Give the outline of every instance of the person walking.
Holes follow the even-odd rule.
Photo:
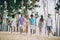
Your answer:
[[[43,15],[41,15],[41,19],[40,17],[38,24],[39,30],[39,34],[41,34],[43,25],[44,23]]]
[[[29,19],[30,21],[30,27],[31,33],[32,35],[35,29],[35,27],[36,21],[35,23],[36,20],[33,15],[34,14],[31,14],[31,18]]]
[[[25,20],[23,16],[23,14],[21,14],[21,16],[19,20],[19,24],[20,32],[21,34],[24,30],[25,32],[25,28],[24,24]]]
[[[11,17],[13,18],[12,20],[11,27],[12,25],[12,30],[13,32],[17,32],[17,23],[16,14],[15,14]]]
[[[48,34],[49,36],[52,31],[53,23],[52,17],[51,19],[51,14],[48,14],[48,17],[46,23]]]
[[[25,20],[26,26],[26,33],[28,33],[28,30],[30,29],[28,29],[30,25],[28,24],[30,24],[29,20],[29,16],[27,14],[25,19],[27,20]]]

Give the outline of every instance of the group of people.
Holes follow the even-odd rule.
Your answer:
[[[36,27],[40,28],[39,29],[39,35],[42,31],[43,26],[44,24],[44,20],[46,22],[47,32],[48,30],[48,35],[50,35],[50,34],[52,30],[51,30],[53,25],[53,21],[51,17],[51,14],[48,14],[48,17],[46,21],[44,19],[42,14],[39,19],[38,26],[36,26],[36,19],[33,14],[30,15],[30,19],[28,14],[27,16],[26,14],[26,17],[24,17],[24,15],[20,13],[19,15],[20,16],[16,18],[16,15],[11,16],[13,17],[13,19],[11,24],[12,28],[13,33],[14,32],[17,30],[17,26],[18,24],[18,29],[20,33],[26,32],[27,34],[28,32],[29,27],[30,29],[30,33],[33,34],[34,34],[35,30],[36,32]],[[18,18],[18,19],[17,20],[17,18]]]

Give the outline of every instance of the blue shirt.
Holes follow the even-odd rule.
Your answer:
[[[24,19],[22,16],[19,20],[21,25],[23,25]]]
[[[30,19],[30,24],[32,25],[36,25],[35,24],[36,19],[34,18],[30,18],[29,21]]]

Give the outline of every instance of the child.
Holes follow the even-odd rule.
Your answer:
[[[15,13],[12,17],[13,17],[12,22],[12,30],[14,33],[17,29],[16,27],[17,25],[17,21]]]
[[[19,22],[20,32],[21,34],[24,30],[24,20],[25,22],[23,15],[21,13],[21,16],[19,20]]]
[[[30,16],[26,15],[26,33],[28,33],[29,21],[29,17]]]
[[[48,14],[47,22],[46,22],[48,33],[49,36],[50,34],[52,30],[51,30],[53,25],[53,21],[51,17],[50,16],[52,15]]]
[[[30,20],[30,24],[31,34],[33,34],[35,28],[35,24],[36,20],[32,14],[31,17],[29,20]]]
[[[38,24],[39,29],[39,33],[43,32],[42,31],[43,23],[44,22],[43,15],[41,15],[41,19],[40,17]]]

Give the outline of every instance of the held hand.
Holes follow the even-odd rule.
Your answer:
[[[53,28],[53,23],[52,26]]]
[[[47,27],[47,23],[46,22],[45,27]]]

